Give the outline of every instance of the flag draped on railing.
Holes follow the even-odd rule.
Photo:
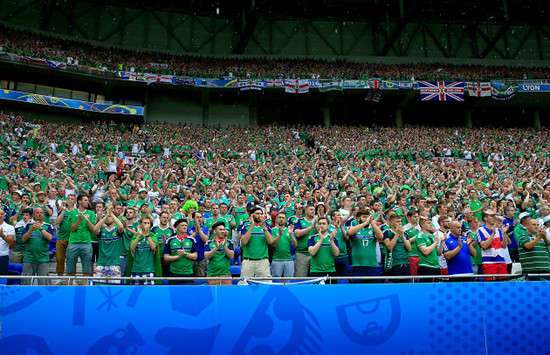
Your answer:
[[[421,98],[422,101],[464,101],[464,82],[451,82],[441,81],[437,82],[427,81],[418,81],[418,86],[420,90]]]
[[[285,80],[285,92],[288,93],[299,94],[304,93],[308,93],[309,91],[309,81],[306,79],[294,79],[290,80]]]
[[[473,82],[468,82],[467,84],[467,88],[469,96],[480,97],[486,97],[491,96],[491,83],[489,82],[479,82],[471,83]]]

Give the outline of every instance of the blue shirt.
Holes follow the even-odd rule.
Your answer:
[[[517,241],[515,240],[514,233],[514,219],[512,219],[504,218],[503,223],[504,226],[509,226],[507,234],[512,242],[508,245],[508,248],[514,249],[518,249]]]
[[[197,261],[204,259],[205,244],[202,240],[199,234],[198,233],[195,237],[196,242],[197,249],[196,247],[197,255]],[[187,229],[187,234],[188,236],[192,236],[196,231],[196,227],[194,226],[192,227]],[[208,237],[209,235],[209,229],[204,226],[202,226],[202,230],[204,234]]]
[[[466,237],[460,237],[462,241],[462,247],[459,251],[453,258],[447,261],[448,273],[449,275],[464,274],[473,274],[473,272],[469,250],[468,246],[468,242]],[[450,234],[448,238],[444,240],[443,253],[448,252],[453,250],[458,247],[458,238]]]

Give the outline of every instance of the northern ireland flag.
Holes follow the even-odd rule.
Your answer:
[[[145,74],[146,79],[148,84],[155,83],[173,83],[174,79],[174,76],[170,75],[154,74]]]
[[[284,85],[284,81],[281,79],[266,79],[265,82],[265,86],[268,87],[283,87]]]
[[[486,97],[491,96],[491,92],[492,88],[490,82],[477,82],[473,83],[469,82],[468,84],[467,82],[467,87],[469,96],[480,97]]]
[[[285,92],[288,93],[298,94],[303,93],[308,93],[309,91],[309,81],[306,79],[293,79],[289,80],[285,80]]]
[[[418,86],[420,90],[421,96],[421,101],[464,101],[464,82],[449,82],[441,81],[437,82],[423,81],[418,81]]]

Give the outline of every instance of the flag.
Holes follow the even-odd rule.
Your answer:
[[[381,92],[380,90],[376,89],[372,90],[370,90],[365,98],[365,101],[378,102],[380,102],[382,93]]]
[[[181,76],[183,77],[176,78],[177,85],[178,84],[186,86],[196,86],[195,78],[185,77]]]
[[[319,85],[319,90],[320,92],[333,91],[342,91],[343,89],[343,85],[342,81],[329,81],[325,82],[320,82]]]
[[[418,81],[418,86],[420,90],[421,96],[421,101],[464,101],[464,82],[448,82],[442,81],[438,82]]]
[[[264,90],[263,85],[263,81],[258,81],[251,80],[247,81],[239,81],[238,85],[239,87],[239,93],[247,91],[258,91],[262,92]]]
[[[45,60],[38,58],[29,57],[25,56],[20,57],[20,61],[30,64],[42,66],[49,66],[49,65]]]
[[[171,75],[153,74],[144,74],[148,84],[155,83],[173,83],[175,77]]]
[[[369,87],[373,89],[380,89],[382,85],[379,80],[369,80],[368,83]]]
[[[306,79],[292,79],[290,80],[285,80],[285,92],[288,93],[298,94],[303,93],[309,93],[309,81]]]
[[[145,80],[140,73],[130,72],[123,71],[119,72],[119,76],[120,75],[122,79],[133,81],[145,81]]]
[[[409,81],[400,81],[399,84],[399,89],[402,89],[409,90],[413,89],[413,83]]]
[[[266,79],[265,82],[265,86],[268,87],[281,87],[285,86],[284,81],[281,79]]]
[[[502,101],[512,99],[515,95],[515,87],[510,84],[502,84],[499,86],[492,86],[491,95],[493,99]]]
[[[58,69],[65,66],[65,63],[57,62],[58,61],[45,60],[49,67],[55,70],[59,70]]]
[[[491,83],[489,82],[478,82],[474,83],[468,82],[467,85],[468,92],[469,96],[482,97],[486,97],[491,96]]]

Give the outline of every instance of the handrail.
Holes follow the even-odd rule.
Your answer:
[[[119,71],[100,68],[95,68],[84,66],[77,64],[71,64],[63,63],[66,68],[59,68],[62,70],[81,72],[87,74],[103,76],[109,76],[115,79],[124,80],[118,75]],[[503,79],[498,79],[490,80],[491,83],[510,84],[526,84],[537,85],[550,84],[550,79],[530,79],[520,80],[509,78],[510,79],[505,78]],[[22,56],[7,52],[0,52],[0,60],[3,60],[15,62],[19,62]],[[317,80],[344,80],[342,79],[326,78],[314,79]],[[363,80],[375,80],[380,79],[375,77]],[[390,79],[386,79],[390,81],[402,81],[404,80]],[[32,58],[38,60],[45,60],[41,58]],[[470,80],[463,80],[466,82],[473,82]],[[423,79],[421,78],[416,78],[416,81]],[[143,81],[135,81],[137,82],[144,83]],[[25,63],[31,65],[33,63]],[[181,75],[173,75],[178,77]],[[248,80],[244,78],[241,80]],[[257,80],[263,80],[262,78]],[[408,82],[410,81],[406,80],[404,81]],[[478,80],[477,82],[482,80]]]
[[[421,280],[428,280],[449,281],[453,279],[472,279],[472,281],[482,278],[508,278],[515,279],[523,277],[532,278],[546,277],[550,279],[550,273],[542,273],[538,274],[481,274],[475,275],[471,274],[449,275],[428,275],[406,276],[326,276],[327,281],[335,280],[366,281],[387,281],[408,280],[415,283]],[[115,277],[73,276],[67,276],[49,275],[45,276],[27,275],[1,275],[0,279],[31,279],[31,285],[34,280],[45,279],[51,279],[73,281],[85,280],[98,281],[120,281],[124,280],[135,281],[141,281],[145,280],[152,281],[200,281],[223,280],[232,280],[239,281],[245,279],[241,277],[220,276],[204,277]],[[249,277],[248,280],[259,281],[309,281],[318,280],[320,277]]]

